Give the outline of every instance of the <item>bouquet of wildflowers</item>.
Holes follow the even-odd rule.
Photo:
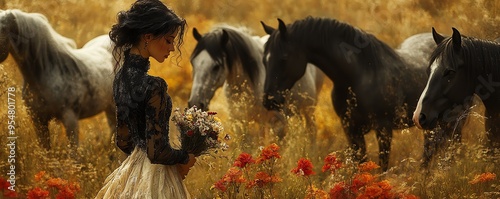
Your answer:
[[[217,112],[206,112],[199,109],[195,106],[189,108],[185,108],[183,113],[178,107],[174,110],[172,119],[179,130],[181,134],[182,148],[183,149],[197,156],[208,153],[210,150],[214,150],[220,148],[224,151],[228,146],[219,139],[219,134],[223,131],[223,127],[219,119],[215,116]]]

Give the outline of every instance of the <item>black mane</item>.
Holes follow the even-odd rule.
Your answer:
[[[500,45],[497,43],[492,41],[484,40],[472,37],[462,36],[460,55],[463,57],[462,64],[458,63],[457,56],[459,56],[453,47],[452,37],[447,38],[440,43],[432,54],[431,57],[429,67],[436,59],[441,58],[441,62],[449,63],[449,67],[456,70],[459,66],[463,65],[472,79],[473,81],[478,75],[485,74],[491,74],[500,75]]]
[[[370,70],[377,70],[377,67],[384,67],[388,65],[380,59],[384,56],[380,55],[389,56],[394,61],[394,65],[404,66],[399,55],[389,46],[372,35],[349,24],[330,18],[318,18],[309,16],[301,20],[298,20],[291,24],[287,25],[288,40],[296,42],[301,42],[301,46],[309,46],[316,48],[323,46],[326,44],[334,44],[335,39],[341,38],[341,41],[346,41],[350,45],[357,48],[354,42],[357,40],[361,39],[360,42],[369,42],[369,44],[360,48],[360,52],[354,55],[362,58],[357,61],[363,61],[360,66],[365,67]],[[274,40],[279,39],[279,31],[275,31],[270,39]],[[286,48],[283,46],[273,46],[280,48]],[[363,50],[366,48],[371,48],[368,50]],[[274,44],[281,42],[272,42]],[[266,45],[270,43],[269,41]]]
[[[198,55],[201,51],[205,50],[209,53],[211,57],[215,59],[216,63],[222,65],[225,57],[227,64],[229,72],[236,62],[240,61],[244,72],[249,76],[251,83],[255,83],[258,76],[258,72],[257,66],[260,60],[252,56],[255,54],[251,52],[256,50],[252,49],[250,45],[250,35],[245,35],[246,33],[230,28],[224,27],[220,27],[215,30],[205,34],[201,40],[197,44],[191,56],[193,58]],[[225,47],[221,47],[222,30],[225,30],[228,34],[228,41]]]

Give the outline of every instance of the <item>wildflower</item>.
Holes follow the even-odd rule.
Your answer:
[[[494,180],[496,178],[496,174],[488,172],[487,173],[483,173],[479,175],[476,175],[474,179],[470,181],[469,180],[469,184],[473,184],[482,183]]]
[[[41,171],[36,174],[35,175],[35,181],[39,182],[45,175],[47,173],[45,171]]]
[[[244,183],[245,181],[245,180],[242,175],[243,174],[241,170],[240,170],[236,167],[231,167],[228,171],[223,178],[224,180],[225,181],[229,183],[233,182],[238,183]]]
[[[324,165],[322,168],[322,172],[330,171],[332,174],[338,169],[342,167],[342,162],[336,158],[335,154],[330,154],[326,156],[324,160]]]
[[[58,194],[56,195],[56,199],[74,199],[75,197],[75,191],[71,189],[68,187],[64,187],[64,188],[60,190]]]
[[[49,191],[47,190],[42,189],[39,187],[37,187],[33,189],[29,191],[28,191],[27,195],[27,199],[44,199],[49,198]]]
[[[257,161],[259,163],[263,162],[272,158],[281,158],[280,154],[278,153],[279,147],[277,144],[274,143],[264,148],[261,153]]]
[[[3,196],[6,198],[18,198],[18,196],[17,192],[16,192],[8,189],[4,191]]]
[[[218,189],[222,192],[225,192],[227,189],[227,183],[228,182],[224,181],[224,179],[222,179],[214,183],[214,188]]]
[[[365,190],[363,195],[367,196],[367,198],[381,198],[380,196],[382,195],[383,191],[382,187],[381,189],[377,184],[372,184],[369,186],[367,186]]]
[[[308,188],[308,193],[305,197],[305,199],[328,199],[328,193],[321,189],[319,189],[313,186],[312,186]]]
[[[338,182],[340,183],[336,183],[333,188],[330,189],[329,195],[331,199],[342,199],[349,198],[345,183],[343,182]]]
[[[254,180],[249,182],[246,187],[249,188],[253,188],[251,187],[258,186],[260,189],[271,182],[278,182],[282,180],[277,177],[273,177],[268,174],[264,172],[257,172]]]
[[[407,194],[401,193],[395,198],[402,199],[419,199],[419,197],[411,194]]]
[[[67,181],[60,178],[52,178],[48,180],[47,179],[46,183],[48,187],[52,187],[56,188],[60,190],[64,189],[65,185],[66,187]]]
[[[369,162],[365,162],[359,165],[358,169],[362,172],[368,172],[373,170],[374,169],[380,168],[380,166],[376,164],[376,163],[372,161],[367,161]]]
[[[392,187],[388,181],[386,180],[382,180],[384,181],[381,181],[377,183],[378,185],[379,186],[384,190],[388,191],[392,189]]]
[[[308,159],[302,158],[300,159],[299,159],[297,167],[291,170],[291,172],[297,175],[302,176],[309,176],[315,174],[315,173],[313,170],[313,166],[311,162]]]
[[[366,173],[359,173],[354,176],[350,189],[353,193],[357,193],[360,188],[365,186],[374,180],[374,176],[370,174],[365,172]]]
[[[10,184],[6,179],[0,178],[0,191],[7,190],[9,186],[11,186]]]
[[[241,168],[244,168],[249,164],[255,163],[255,160],[253,160],[251,155],[247,153],[241,153],[235,161],[233,165],[234,166]]]

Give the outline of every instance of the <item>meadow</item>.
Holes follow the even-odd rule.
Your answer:
[[[378,0],[371,1],[355,0],[283,0],[279,2],[267,0],[178,0],[164,2],[187,20],[188,26],[184,45],[177,57],[160,64],[152,60],[150,74],[164,78],[169,83],[169,93],[173,99],[174,107],[186,107],[191,87],[191,67],[189,61],[190,54],[196,44],[191,31],[194,26],[202,33],[209,31],[212,25],[222,23],[250,28],[255,35],[264,36],[260,21],[272,26],[277,26],[276,18],[280,18],[289,23],[307,16],[331,17],[348,23],[370,33],[395,48],[406,38],[418,33],[429,32],[433,26],[440,33],[451,35],[451,27],[456,27],[463,34],[485,39],[494,39],[500,37],[500,1],[480,0],[476,1],[392,0],[388,1]],[[232,166],[235,159],[244,151],[257,158],[263,148],[275,142],[279,147],[280,157],[272,167],[281,180],[275,183],[271,193],[261,195],[241,193],[232,197],[241,198],[306,198],[308,184],[314,184],[316,188],[329,192],[337,182],[351,179],[353,173],[345,171],[334,174],[320,172],[324,157],[334,152],[345,163],[351,161],[346,151],[347,143],[340,120],[334,112],[330,98],[330,92],[335,83],[325,80],[315,114],[318,142],[312,144],[305,132],[307,128],[299,118],[289,118],[289,134],[279,142],[274,135],[263,133],[259,125],[251,121],[230,121],[229,116],[232,110],[227,109],[227,102],[220,89],[211,103],[210,109],[217,112],[225,127],[225,132],[231,136],[231,140],[226,141],[230,148],[226,151],[200,157],[184,181],[193,198],[228,198],[228,194],[221,195],[221,191],[213,186]],[[26,193],[34,188],[47,186],[41,178],[46,180],[57,179],[79,187],[74,189],[76,198],[93,198],[100,188],[105,179],[126,157],[114,144],[113,137],[103,113],[80,121],[80,146],[75,154],[70,152],[63,125],[56,121],[51,121],[50,127],[53,150],[47,151],[37,144],[33,125],[21,96],[23,79],[13,59],[10,57],[0,65],[0,130],[6,132],[7,127],[7,89],[15,86],[16,91],[16,188],[21,198],[26,197]],[[423,172],[419,167],[423,150],[423,132],[415,127],[394,131],[389,171],[382,173],[378,170],[372,171],[374,176],[389,183],[396,192],[411,194],[423,198],[500,198],[500,182],[497,177],[485,182],[474,183],[473,179],[478,175],[486,173],[499,174],[498,156],[487,155],[485,146],[487,142],[484,128],[483,107],[478,100],[466,122],[462,144],[437,155],[428,172]],[[28,12],[36,12],[44,14],[55,30],[62,35],[75,40],[79,48],[98,35],[107,34],[114,23],[118,11],[128,9],[133,1],[63,0],[40,1],[20,0],[0,0],[0,9],[18,9]],[[0,178],[5,178],[9,168],[7,158],[10,152],[7,146],[6,134],[0,133]],[[302,157],[310,160],[317,175],[307,176],[307,180],[290,172]],[[378,148],[374,131],[365,136],[368,146],[368,159],[378,163]],[[234,131],[232,127],[245,125],[244,132]],[[250,137],[250,142],[241,142],[243,136]],[[53,189],[51,195],[58,191]]]

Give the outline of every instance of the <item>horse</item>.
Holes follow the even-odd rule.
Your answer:
[[[435,42],[438,46],[432,54],[428,66],[429,78],[417,104],[413,117],[414,122],[419,128],[428,129],[432,128],[436,125],[437,121],[445,117],[457,107],[462,107],[470,102],[474,95],[478,96],[483,102],[485,109],[485,127],[489,141],[489,147],[494,148],[500,147],[500,92],[498,91],[500,84],[500,43],[495,42],[462,35],[457,29],[452,28],[453,32],[452,37],[446,37],[438,33],[432,28],[433,37]]]
[[[331,93],[332,103],[335,111],[341,121],[350,146],[355,152],[354,157],[360,162],[366,161],[366,144],[363,136],[371,130],[375,130],[379,148],[379,158],[380,166],[384,171],[388,169],[393,129],[401,129],[413,126],[412,115],[408,110],[413,110],[413,105],[417,102],[419,94],[419,88],[423,88],[426,80],[426,76],[424,64],[432,51],[436,46],[430,33],[423,33],[412,36],[405,40],[396,51],[374,36],[348,24],[331,18],[315,18],[310,16],[287,25],[282,20],[278,18],[279,25],[278,29],[269,26],[262,22],[263,28],[271,36],[265,46],[263,61],[267,69],[264,87],[264,105],[272,111],[286,100],[277,94],[290,88],[304,72],[306,63],[312,63],[318,67],[335,83]],[[429,134],[425,133],[423,161],[422,166],[426,168],[434,153],[436,146],[434,137]]]
[[[104,111],[106,112],[108,122],[111,129],[115,128],[116,118],[114,104],[112,98],[112,83],[114,75],[113,71],[114,61],[111,53],[112,47],[111,41],[107,35],[98,36],[87,43],[78,50],[74,41],[59,34],[53,29],[44,15],[37,13],[27,13],[20,10],[0,10],[0,63],[6,60],[10,52],[24,78],[23,93],[23,98],[30,112],[40,144],[47,150],[51,148],[48,122],[54,118],[62,122],[66,130],[66,134],[72,147],[78,147],[78,120],[93,116]]]
[[[285,124],[286,118],[277,114],[269,114],[262,104],[264,80],[266,71],[262,62],[263,46],[269,36],[252,36],[249,30],[244,27],[235,27],[227,25],[216,25],[208,33],[201,35],[196,28],[193,28],[193,35],[197,42],[190,59],[193,70],[193,84],[188,102],[189,107],[194,105],[204,110],[208,109],[209,104],[217,89],[223,87],[225,95],[229,102],[229,110],[238,110],[231,112],[231,118],[238,120],[269,122],[266,117],[271,117],[271,123]],[[308,66],[305,73],[295,85],[287,96],[291,102],[284,112],[286,116],[299,115],[305,117],[305,122],[314,139],[315,130],[314,113],[318,95],[322,86],[324,74],[313,66]],[[281,140],[284,136],[284,130],[279,128],[277,134]]]

